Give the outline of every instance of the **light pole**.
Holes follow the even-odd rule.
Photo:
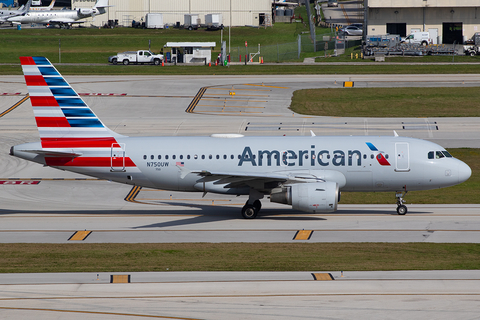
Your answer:
[[[231,37],[231,33],[232,17],[232,0],[230,0],[230,8],[229,17],[230,15],[229,20],[229,36],[228,34],[229,41],[229,49],[228,51],[230,56],[231,51],[230,46],[231,42],[230,41]]]

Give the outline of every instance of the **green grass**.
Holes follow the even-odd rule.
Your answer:
[[[123,272],[174,271],[340,271],[433,270],[480,270],[480,244],[387,243],[304,243],[300,244],[270,243],[224,243],[220,244],[200,243],[148,244],[0,244],[0,273],[70,272]]]
[[[143,66],[136,66],[132,65],[126,66],[121,65],[113,66],[106,63],[103,65],[57,65],[54,61],[53,63],[63,75],[287,75],[310,74],[425,74],[450,74],[454,73],[471,74],[475,74],[480,73],[480,65],[423,65],[419,66],[411,65],[397,65],[393,66],[381,65],[362,65],[358,66],[344,65],[337,66],[327,65],[286,65],[282,64],[256,65],[238,65],[226,67],[188,66],[173,66],[163,67],[147,65]],[[19,63],[14,65],[0,65],[0,75],[22,75],[21,67]]]
[[[295,91],[292,100],[291,109],[296,112],[308,115],[346,117],[480,117],[480,110],[476,104],[471,101],[480,101],[480,87],[466,87],[444,88],[440,87],[428,88],[419,88],[401,87],[399,88],[355,88],[321,89],[308,89]]]
[[[405,198],[407,204],[453,204],[457,203],[468,204],[476,204],[480,203],[480,149],[474,148],[450,148],[448,150],[452,155],[468,164],[472,170],[472,176],[464,183],[451,187],[425,191],[410,191]],[[342,192],[341,197],[341,204],[390,204],[394,205],[396,201],[395,193],[391,192],[386,193],[382,192]]]

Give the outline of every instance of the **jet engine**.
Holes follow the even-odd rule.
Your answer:
[[[313,183],[299,183],[272,190],[270,198],[271,202],[286,204],[291,205],[293,209],[311,213],[328,212],[333,212],[337,210],[337,206],[340,195],[338,184],[335,182],[317,182]]]
[[[78,9],[78,15],[88,16],[92,15],[95,11],[96,10],[89,8],[91,9],[87,8],[82,8]]]

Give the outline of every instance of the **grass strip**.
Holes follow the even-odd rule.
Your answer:
[[[292,100],[291,109],[298,113],[317,116],[350,117],[430,117],[480,117],[480,110],[476,104],[471,102],[480,100],[480,87],[454,87],[449,88],[441,87],[401,87],[399,88],[344,88],[322,89],[307,89],[295,91]]]
[[[215,67],[201,66],[172,66],[164,67],[148,65],[131,65],[127,66],[119,65],[114,66],[107,63],[103,65],[79,64],[81,65],[64,65],[53,62],[56,68],[64,75],[286,75],[311,74],[413,74],[476,74],[480,73],[480,65],[467,65],[463,64],[455,65],[379,65],[375,64],[353,65],[290,65],[284,64],[242,65],[232,65],[228,67],[219,66]],[[23,75],[20,64],[5,64],[0,66],[0,75]]]
[[[71,272],[121,272],[176,271],[312,271],[323,270],[330,271],[341,270],[358,271],[369,270],[373,271],[390,270],[475,270],[480,268],[480,244],[391,243],[287,243],[223,243],[219,244],[203,243],[183,243],[161,244],[142,243],[138,244],[0,244],[0,273]]]

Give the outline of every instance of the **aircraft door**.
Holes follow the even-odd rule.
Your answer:
[[[123,143],[113,143],[111,147],[111,171],[114,172],[121,172],[125,171],[125,144]]]
[[[409,144],[407,143],[396,143],[395,145],[396,155],[395,153],[396,158],[395,163],[395,171],[399,172],[403,172],[410,171],[409,164]]]

